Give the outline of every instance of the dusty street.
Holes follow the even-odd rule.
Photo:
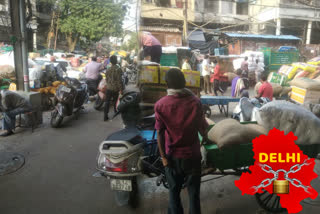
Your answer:
[[[52,129],[48,123],[48,114],[44,114],[44,124],[32,133],[30,129],[20,130],[16,135],[0,139],[0,151],[13,151],[25,155],[26,162],[23,168],[12,174],[0,176],[0,214],[68,214],[137,213],[166,213],[168,196],[165,188],[155,186],[155,179],[140,178],[139,184],[140,190],[140,201],[138,209],[130,209],[125,207],[117,208],[107,179],[101,178],[96,178],[92,176],[95,172],[95,164],[98,145],[106,136],[121,127],[120,117],[107,123],[102,121],[103,113],[95,111],[90,104],[77,120],[71,118],[65,121],[62,129]],[[204,214],[221,213],[231,214],[236,213],[266,213],[257,204],[254,196],[242,196],[240,191],[234,186],[234,180],[240,178],[235,176],[226,176],[221,178],[203,183],[201,189],[202,210]],[[313,206],[302,203],[304,207],[303,213],[320,213],[320,200],[318,196],[317,205]],[[313,185],[320,193],[320,178],[314,181]],[[183,191],[183,202],[187,210],[187,192]],[[212,119],[218,120],[223,117],[217,115],[217,106]],[[206,176],[203,180],[215,178],[220,176]],[[320,174],[319,160],[316,171]]]

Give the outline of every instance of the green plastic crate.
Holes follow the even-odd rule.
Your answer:
[[[177,59],[177,54],[162,54],[160,60],[160,64],[163,66],[174,66],[179,67],[178,58]]]

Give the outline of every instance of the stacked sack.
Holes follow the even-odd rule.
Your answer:
[[[297,144],[320,144],[320,134],[319,130],[320,124],[320,119],[318,118],[311,112],[302,107],[289,102],[283,101],[273,101],[260,108],[256,116],[258,124],[264,127],[268,131],[274,128],[278,129],[285,132],[285,134],[292,132],[298,137]]]
[[[259,125],[255,124],[240,124],[237,120],[231,119],[226,119],[219,122],[215,125],[211,129],[208,133],[208,139],[217,145],[220,149],[229,146],[233,145],[244,144],[252,142],[252,140],[261,135],[267,135],[268,131],[263,127]]]
[[[320,103],[320,78],[319,80],[315,79],[303,78],[298,78],[291,81],[290,82],[291,88],[292,86],[292,90],[290,98],[296,102],[300,103],[301,104],[305,104],[309,103],[318,104]]]

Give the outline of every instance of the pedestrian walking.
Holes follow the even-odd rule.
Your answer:
[[[0,136],[4,137],[7,136],[14,134],[13,129],[14,131],[15,127],[16,116],[22,113],[30,111],[32,108],[30,103],[23,97],[15,92],[11,91],[1,91],[0,96],[0,111],[2,112],[3,116],[2,125],[2,129],[6,131],[1,133]]]
[[[112,99],[114,103],[114,112],[116,112],[116,103],[120,93],[121,95],[124,89],[124,85],[122,79],[122,70],[118,64],[117,63],[117,57],[113,54],[110,58],[111,67],[107,69],[106,74],[106,83],[107,87],[106,92],[106,96],[104,112],[104,121],[110,120],[109,119],[108,115],[109,111],[109,107],[111,102]]]
[[[249,69],[248,65],[249,67],[248,61],[248,57],[246,56],[244,60],[241,64],[241,70],[246,72],[249,73]]]
[[[165,173],[169,187],[169,201],[168,214],[183,214],[183,209],[180,197],[180,192],[185,182],[188,192],[189,198],[189,214],[201,214],[200,199],[201,167],[201,161],[200,144],[198,134],[199,133],[206,138],[206,132],[208,125],[203,114],[200,100],[189,90],[185,88],[186,81],[182,72],[178,69],[170,69],[166,74],[165,78],[168,88],[168,95],[159,100],[155,105],[155,114],[156,122],[155,127],[157,131],[159,152],[161,156],[163,165],[165,168]]]
[[[210,94],[212,93],[211,89],[210,78],[210,72],[209,57],[210,56],[206,55],[202,63],[202,69],[204,80],[204,90],[205,94],[208,94],[208,90]]]
[[[222,90],[221,85],[221,81],[223,77],[224,73],[222,70],[221,65],[222,63],[221,59],[219,59],[215,67],[214,74],[213,73],[213,78],[214,92],[215,96],[218,96],[218,90],[222,95],[224,92],[224,90]]]

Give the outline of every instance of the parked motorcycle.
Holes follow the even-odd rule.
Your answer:
[[[110,135],[100,144],[97,159],[97,169],[103,177],[109,178],[111,188],[114,192],[116,202],[119,206],[128,205],[135,206],[135,202],[137,191],[137,177],[142,174],[148,175],[149,177],[159,176],[158,181],[158,186],[162,183],[166,184],[162,162],[157,148],[156,133],[154,129],[154,118],[153,116],[141,119],[141,111],[139,106],[140,96],[137,92],[130,92],[123,95],[118,105],[116,116],[120,113],[125,127],[125,128]]]
[[[127,69],[126,71],[128,76],[128,81],[132,83],[136,83],[137,75],[137,69],[135,65],[134,64],[130,64]]]
[[[55,108],[51,114],[51,119],[50,123],[53,128],[57,128],[61,126],[64,117],[74,115],[72,114],[77,114],[82,108],[83,110],[83,104],[87,102],[88,100],[88,93],[87,84],[79,82],[77,79],[73,78],[68,78],[68,77],[64,79],[67,83],[67,85],[61,85],[57,88],[55,97],[54,101],[55,105]]]

